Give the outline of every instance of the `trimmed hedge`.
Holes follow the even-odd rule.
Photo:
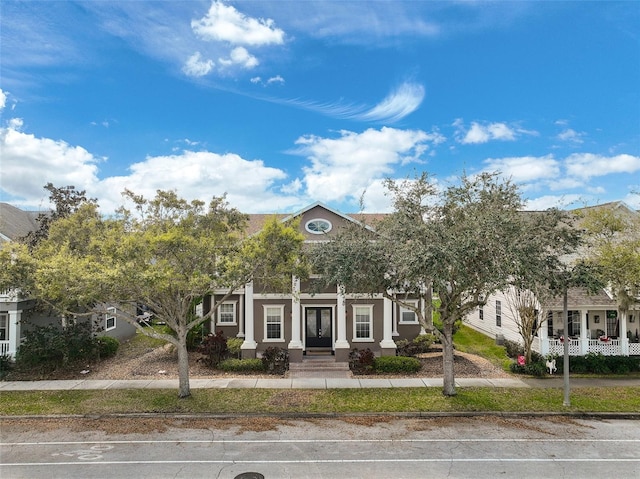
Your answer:
[[[376,372],[381,373],[416,373],[423,367],[419,359],[411,357],[399,356],[384,356],[376,358],[375,359],[373,367]]]
[[[260,372],[264,371],[264,366],[262,360],[258,358],[254,359],[242,359],[230,358],[223,361],[219,363],[218,368],[223,371],[230,372]]]
[[[632,372],[640,372],[640,357],[636,356],[605,356],[599,353],[589,353],[583,356],[569,356],[569,363],[570,373],[583,374],[626,374]],[[510,368],[511,372],[519,374],[527,374],[535,376],[544,376],[548,371],[544,360],[540,360],[521,366],[516,363],[511,363]],[[555,374],[562,374],[564,365],[562,356],[554,356],[557,370]]]

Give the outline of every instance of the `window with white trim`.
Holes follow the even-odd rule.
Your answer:
[[[224,302],[219,304],[217,314],[217,325],[226,326],[237,325],[236,316],[236,302]]]
[[[264,341],[284,341],[284,305],[264,305]]]
[[[332,228],[331,222],[325,219],[320,218],[316,218],[309,221],[305,224],[305,230],[313,234],[321,234],[328,233]]]
[[[353,342],[369,342],[373,341],[373,305],[353,305],[353,318],[354,316],[353,325]]]
[[[9,317],[8,313],[4,312],[0,312],[0,341],[5,341],[9,339]]]
[[[501,318],[502,314],[501,301],[497,300],[496,301],[495,305],[496,321],[496,325],[497,327],[501,327]]]
[[[107,331],[111,330],[116,328],[116,308],[114,307],[109,307],[111,308],[107,308],[107,313],[106,311],[105,317],[104,330]]]
[[[414,324],[418,323],[417,315],[414,310],[405,307],[401,305],[400,307],[400,311],[399,324]],[[414,301],[406,301],[404,302],[417,308],[418,306],[418,300]]]

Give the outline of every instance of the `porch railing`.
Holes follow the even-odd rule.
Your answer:
[[[587,353],[599,353],[606,356],[621,355],[622,351],[621,350],[620,341],[616,339],[611,339],[605,342],[597,339],[595,340],[591,339],[587,341]],[[549,353],[553,355],[564,355],[564,342],[559,339],[549,339]],[[569,339],[569,355],[583,355],[581,344],[582,340],[578,339]],[[635,354],[631,352],[631,343],[629,354]]]
[[[640,356],[640,343],[630,343],[629,346],[629,355],[636,355]]]
[[[10,342],[8,341],[0,341],[0,355],[5,355],[9,353]]]

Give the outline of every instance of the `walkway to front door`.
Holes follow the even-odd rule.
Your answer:
[[[309,307],[305,309],[306,348],[332,348],[332,307]]]

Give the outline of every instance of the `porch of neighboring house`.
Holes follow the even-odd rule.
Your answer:
[[[534,349],[544,356],[549,355],[564,355],[564,342],[568,340],[569,350],[569,355],[582,355],[593,353],[609,356],[621,355],[623,356],[640,355],[640,341],[638,319],[640,311],[634,310],[625,315],[620,314],[618,310],[568,310],[568,333],[566,339],[563,334],[563,311],[549,311],[545,326],[540,329],[533,343]]]

